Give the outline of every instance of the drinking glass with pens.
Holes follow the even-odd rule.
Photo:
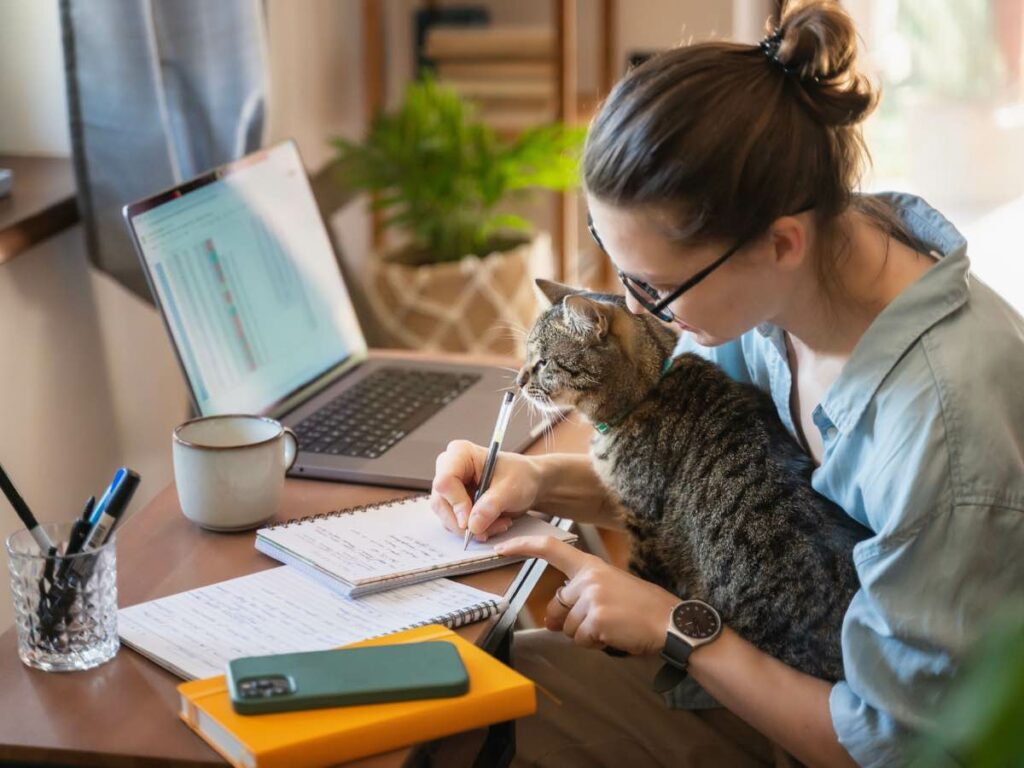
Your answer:
[[[71,522],[39,523],[1,466],[0,487],[26,528],[10,535],[6,543],[18,639],[18,653],[24,664],[48,671],[68,671],[89,669],[112,659],[118,650],[115,532],[139,483],[139,475],[127,468],[120,468],[98,502],[91,496],[81,513]]]

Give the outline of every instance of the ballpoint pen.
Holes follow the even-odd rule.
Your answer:
[[[80,516],[73,523],[66,548],[57,573],[57,579],[62,582],[66,579],[68,569],[72,561],[67,558],[80,552],[91,527],[89,520],[91,513],[96,501],[95,497],[90,496]]]
[[[512,391],[506,392],[502,401],[487,457],[486,458],[480,482],[473,499],[474,505],[489,487],[506,427],[510,418],[514,396]],[[467,525],[463,548],[465,551],[473,535],[469,527],[469,519],[467,515]]]

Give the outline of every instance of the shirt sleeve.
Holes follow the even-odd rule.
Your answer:
[[[862,586],[854,598],[844,620],[842,642],[846,679],[832,687],[829,712],[838,738],[859,766],[905,765],[916,733],[927,732],[967,651],[1008,596],[1024,596],[1024,560],[1019,556],[1024,540],[1024,509],[989,503],[962,503],[949,506],[949,511],[927,516],[915,530],[896,533],[888,539],[865,541],[863,549],[855,550],[855,561]]]

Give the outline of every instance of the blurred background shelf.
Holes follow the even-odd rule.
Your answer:
[[[14,171],[10,194],[0,197],[0,264],[10,261],[28,249],[78,222],[79,218],[76,201],[72,164],[69,158],[5,155],[0,155],[0,167]]]
[[[484,5],[415,2],[411,9],[422,29],[416,34],[420,47],[414,69],[426,64],[435,71],[438,80],[452,87],[476,106],[482,118],[504,137],[513,136],[528,128],[558,120],[570,125],[586,125],[620,73],[615,59],[618,0],[599,0],[588,4],[588,12],[598,11],[597,92],[580,93],[577,56],[580,48],[577,36],[580,9],[578,0],[550,0],[546,23],[492,23]],[[555,254],[555,278],[577,285],[607,286],[610,273],[605,260],[581,236],[583,228],[579,193],[552,193],[552,236]],[[365,105],[367,114],[374,115],[386,107],[388,74],[385,53],[385,26],[382,5],[374,0],[363,0],[364,71],[366,76]],[[379,247],[383,237],[376,217],[373,226],[373,245]]]

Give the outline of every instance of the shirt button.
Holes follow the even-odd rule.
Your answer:
[[[834,440],[838,434],[838,429],[834,426],[830,426],[826,431],[826,437],[830,440]]]

